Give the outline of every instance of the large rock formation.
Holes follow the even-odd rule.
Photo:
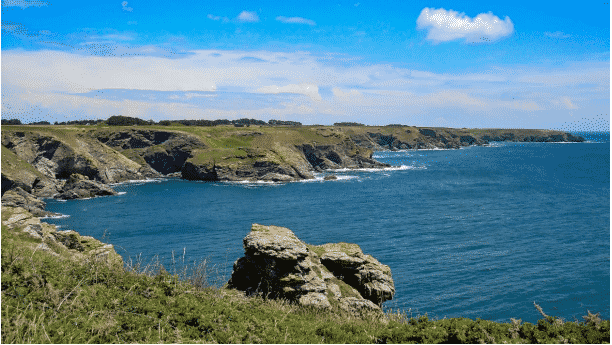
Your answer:
[[[89,198],[97,196],[117,195],[117,192],[107,186],[94,181],[89,180],[87,177],[79,174],[72,174],[65,184],[61,193],[55,197],[59,199],[69,200],[70,199],[76,199]]]
[[[303,305],[312,305],[323,308],[328,308],[333,304],[352,312],[363,310],[380,311],[380,305],[385,301],[393,298],[395,290],[390,268],[369,255],[365,255],[356,244],[341,243],[316,246],[304,244],[291,230],[282,227],[253,224],[251,231],[244,239],[245,256],[236,260],[228,287],[244,291],[248,294],[255,294],[259,293],[268,298],[284,298]]]
[[[145,178],[140,171],[141,166],[84,133],[78,133],[71,136],[62,136],[44,132],[28,131],[2,131],[2,144],[49,179],[68,179],[74,172],[103,183],[115,183],[124,181]]]

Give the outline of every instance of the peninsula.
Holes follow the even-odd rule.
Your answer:
[[[287,182],[314,178],[313,173],[333,169],[383,168],[390,166],[372,159],[373,151],[417,149],[453,149],[473,145],[486,145],[493,141],[542,142],[579,142],[585,139],[561,131],[525,129],[479,129],[429,128],[397,125],[381,126],[366,126],[350,123],[325,126],[278,125],[279,121],[254,125],[249,124],[189,126],[169,121],[163,124],[120,126],[101,122],[95,125],[2,125],[2,204],[25,207],[36,214],[45,215],[44,202],[37,198],[72,199],[114,194],[111,184],[128,181],[169,176],[190,180],[218,181],[256,181]]]

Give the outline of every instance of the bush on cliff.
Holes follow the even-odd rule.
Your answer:
[[[144,120],[137,118],[130,117],[118,115],[119,116],[112,116],[105,122],[110,126],[121,126],[142,125],[148,125],[152,124]]]

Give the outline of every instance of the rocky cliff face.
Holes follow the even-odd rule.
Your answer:
[[[374,150],[419,149],[457,149],[461,147],[475,145],[481,146],[493,141],[540,142],[581,142],[585,139],[564,132],[549,130],[525,130],[521,129],[511,130],[497,129],[477,130],[442,128],[420,128],[412,127],[407,129],[403,128],[398,128],[389,133],[384,133],[380,131],[369,131],[351,135],[351,140],[359,146]]]
[[[180,133],[168,131],[133,129],[121,129],[123,130],[102,131],[95,134],[97,139],[101,142],[111,147],[124,152],[134,160],[142,164],[151,168],[155,171],[164,175],[181,172],[183,166],[187,160],[193,156],[193,151],[197,149],[205,149],[206,145],[199,139],[186,133]]]
[[[299,304],[328,308],[333,304],[350,311],[368,310],[379,311],[382,303],[393,298],[395,290],[390,268],[369,255],[365,255],[356,244],[341,243],[318,246],[310,246],[301,241],[291,230],[282,227],[253,224],[251,231],[244,239],[245,256],[236,261],[228,287],[244,291],[248,294],[261,293],[264,297],[275,298],[284,298]]]
[[[2,130],[2,204],[8,206],[17,206],[25,208],[37,216],[52,215],[44,209],[45,203],[38,199],[42,197],[54,197],[62,199],[85,198],[117,194],[107,184],[160,175],[158,173],[140,165],[81,131],[73,133],[50,130],[42,131],[26,131]]]

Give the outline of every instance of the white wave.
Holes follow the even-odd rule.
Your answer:
[[[395,166],[379,168],[358,168],[350,169],[352,168],[330,169],[325,171],[334,172],[341,172],[360,171],[369,172],[392,171],[409,170],[416,169],[426,169],[426,167],[422,167],[403,165],[399,165],[401,166]]]
[[[272,181],[250,180],[240,180],[238,181],[218,181],[224,184],[230,184],[251,185],[278,185],[283,184],[288,182],[276,182]]]
[[[157,178],[153,179],[147,178],[143,180],[129,180],[121,182],[116,183],[108,184],[109,186],[113,186],[125,184],[136,184],[151,183],[156,182],[154,183],[158,183],[169,180],[166,178]]]
[[[118,192],[117,195],[122,195],[126,194],[126,192]]]
[[[66,218],[70,217],[70,215],[66,215],[63,214],[59,215],[54,215],[50,216],[40,217],[40,219],[57,219]]]
[[[358,178],[358,176],[350,175],[340,175],[336,176],[337,180],[349,180],[353,179]]]

